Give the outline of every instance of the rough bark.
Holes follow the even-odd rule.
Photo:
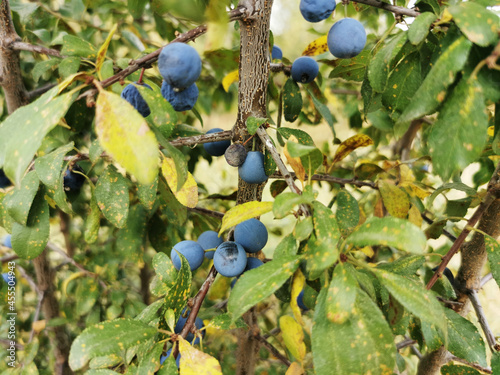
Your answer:
[[[8,113],[11,113],[21,106],[28,104],[28,95],[23,82],[21,72],[19,56],[19,52],[10,48],[11,43],[21,40],[15,30],[10,13],[10,7],[8,1],[2,0],[0,3],[0,85],[3,89],[7,106]]]
[[[243,142],[249,138],[246,126],[246,120],[251,117],[267,118],[267,87],[270,67],[269,35],[272,0],[247,0],[239,2],[247,9],[246,17],[240,20],[240,47],[238,112],[236,124],[233,128],[233,142]],[[254,374],[256,357],[260,343],[255,337],[255,333],[258,333],[256,310],[252,309],[243,316],[250,329],[238,331],[239,344],[237,352],[237,375]],[[248,184],[240,178],[238,185],[237,204],[253,201],[260,201],[262,197],[262,191],[265,184]],[[262,150],[263,147],[259,139],[257,137],[246,145],[248,149],[252,148],[252,143],[255,142],[255,150]]]

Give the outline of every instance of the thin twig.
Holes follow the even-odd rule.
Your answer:
[[[33,279],[26,271],[22,266],[18,265],[16,265],[16,270],[20,272],[22,277],[29,282],[27,283],[29,284],[31,289],[38,295],[42,292],[39,288],[38,285]]]
[[[15,41],[11,43],[9,47],[14,50],[23,51],[34,52],[60,58],[64,58],[63,57],[58,50],[52,49],[37,45],[34,45],[20,41]]]
[[[195,146],[199,144],[220,141],[227,140],[231,140],[232,136],[232,131],[228,130],[228,131],[206,134],[204,134],[193,136],[179,138],[171,141],[169,143],[175,147],[188,146]]]
[[[224,216],[224,213],[219,212],[199,207],[194,207],[192,208],[188,207],[188,210],[192,212],[194,212],[208,216],[214,217],[220,219]]]
[[[494,333],[492,332],[485,315],[481,304],[476,291],[474,290],[468,290],[467,294],[473,306],[477,316],[482,329],[484,333],[489,346],[492,351],[500,351],[500,344],[497,343]]]
[[[451,361],[453,361],[461,363],[478,370],[485,373],[490,374],[492,374],[492,372],[491,368],[487,367],[483,367],[478,364],[474,363],[471,363],[467,361],[466,360],[453,355],[451,355],[450,358]]]
[[[335,177],[330,175],[315,174],[311,176],[311,180],[333,182],[342,185],[351,185],[361,187],[365,186],[369,187],[373,189],[378,189],[377,185],[373,182],[369,181],[363,181],[352,179],[348,179]],[[275,173],[271,175],[270,174],[269,178],[276,179],[282,179],[285,177],[280,173]],[[297,178],[294,172],[289,172],[292,178],[296,179]],[[304,179],[309,179],[308,175],[306,174]]]
[[[280,333],[281,331],[282,330],[278,327],[276,327],[267,333],[262,336],[267,340],[269,337],[274,336]]]
[[[31,101],[35,98],[47,92],[51,89],[57,85],[58,84],[52,83],[50,83],[45,85],[28,92],[28,99]]]
[[[17,259],[20,257],[16,254],[11,254],[13,255],[8,255],[4,257],[0,258],[1,263],[6,263]]]
[[[443,229],[443,234],[447,237],[453,242],[455,242],[457,239],[458,238],[446,230]],[[425,213],[421,213],[421,215],[422,219],[428,223],[430,225],[434,224],[434,221],[431,219],[427,217]]]
[[[107,285],[104,281],[100,280],[98,275],[86,269],[80,264],[76,262],[73,258],[69,257],[67,253],[52,242],[48,242],[47,247],[50,250],[58,253],[64,257],[68,262],[74,266],[79,269],[87,275],[93,278],[98,279],[98,281],[103,288],[103,289],[107,289]]]
[[[482,289],[486,283],[493,279],[493,276],[491,272],[490,272],[481,279],[479,289]]]
[[[264,128],[259,127],[256,132],[262,142],[266,148],[270,153],[278,168],[282,176],[285,180],[287,184],[291,191],[298,194],[302,194],[301,190],[298,188],[294,182],[294,177],[291,172],[289,172],[282,159]],[[304,204],[300,204],[300,209],[305,216],[310,216],[311,214],[308,206]]]
[[[410,338],[405,338],[404,340],[396,344],[396,348],[398,351],[409,346],[411,346],[417,343],[416,341]]]
[[[45,292],[43,291],[39,291],[38,296],[38,301],[37,305],[33,319],[33,323],[37,322],[39,317],[40,312],[42,307],[43,301],[45,294]],[[29,339],[28,344],[32,342],[33,339],[35,334],[35,330],[33,325],[32,324],[32,329],[30,334],[30,338]]]
[[[291,363],[284,355],[279,352],[277,348],[276,348],[270,343],[262,336],[258,334],[254,336],[262,345],[268,349],[270,353],[271,353],[284,364],[288,367],[292,364]]]

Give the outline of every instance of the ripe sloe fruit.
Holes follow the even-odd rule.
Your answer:
[[[231,144],[231,140],[225,140],[221,141],[205,143],[203,145],[204,148],[207,153],[213,156],[222,156]],[[206,134],[218,133],[223,131],[223,129],[219,128],[213,128],[206,132]]]
[[[218,233],[214,231],[205,231],[199,236],[197,241],[200,245],[205,251],[209,249],[215,248],[219,246],[223,241],[218,235]],[[205,257],[209,259],[213,259],[213,256],[215,252],[215,250],[213,251],[205,252]]]
[[[129,84],[122,90],[121,97],[128,101],[143,117],[147,117],[151,112],[149,107],[145,100],[144,100],[136,86],[133,84]],[[148,84],[143,83],[139,85],[152,89]]]
[[[0,169],[0,188],[5,188],[10,186],[11,185],[11,181],[7,178],[3,170],[4,169]]]
[[[264,224],[260,221],[254,218],[244,221],[236,226],[234,232],[234,241],[242,245],[245,250],[250,253],[254,253],[260,251],[266,244],[268,240],[268,233],[267,229]]]
[[[310,83],[315,79],[319,72],[319,66],[317,62],[312,58],[307,56],[303,56],[296,59],[293,63],[291,69],[291,74],[294,81],[302,83]]]
[[[309,308],[305,305],[303,299],[304,295],[304,291],[303,289],[297,297],[297,304],[299,307],[300,308],[305,311],[309,310]]]
[[[243,145],[238,143],[234,143],[229,146],[226,150],[224,154],[226,160],[229,165],[234,167],[238,167],[243,164],[245,160],[247,155],[247,151]]]
[[[242,165],[238,167],[239,176],[246,182],[252,184],[259,184],[267,181],[268,177],[265,172],[264,161],[264,154],[259,151],[249,151],[245,160]]]
[[[184,314],[186,309],[184,309],[175,326],[174,331],[176,334],[180,334],[185,325],[190,314],[189,310],[185,318],[183,316]],[[203,328],[204,326],[203,320],[198,317],[196,317],[195,322],[196,329],[199,330]],[[186,337],[186,340],[190,343],[192,343],[195,338],[195,336],[193,333],[189,332]],[[194,345],[200,344],[200,340],[197,336],[195,342],[194,340]],[[200,332],[204,338],[205,333],[205,329],[204,330]]]
[[[272,58],[272,60],[277,59],[281,60],[283,56],[281,48],[276,45],[273,45],[272,50],[272,54],[271,52]]]
[[[203,262],[204,258],[204,251],[202,247],[197,242],[189,240],[185,240],[178,243],[174,246],[171,252],[171,260],[175,268],[178,270],[181,268],[181,261],[179,256],[177,252],[181,253],[187,260],[189,264],[191,271],[193,271],[200,267]]]
[[[239,243],[228,241],[218,246],[213,258],[215,268],[222,276],[233,277],[240,275],[245,269],[247,262],[247,257],[244,248]]]
[[[78,191],[83,185],[86,179],[81,173],[84,173],[84,170],[79,166],[75,164],[71,171],[68,167],[64,175],[63,180],[64,187],[66,191]],[[81,172],[76,174],[74,171]]]
[[[158,59],[158,67],[161,75],[168,84],[179,89],[184,89],[194,84],[201,74],[202,63],[199,54],[192,46],[182,43],[170,43],[162,49]]]
[[[357,20],[350,18],[345,18],[336,22],[331,28],[328,34],[327,39],[328,48],[332,55],[338,58],[351,58],[357,56],[364,48],[367,39],[365,30],[362,24]]]
[[[300,5],[300,11],[304,19],[310,22],[319,22],[329,17],[336,8],[336,0],[301,0]]]
[[[192,85],[181,91],[176,91],[173,86],[169,85],[166,81],[163,81],[161,89],[162,96],[169,102],[176,111],[180,112],[192,109],[196,103],[199,93],[198,86],[194,83]]]

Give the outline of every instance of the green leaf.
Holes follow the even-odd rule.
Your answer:
[[[393,60],[407,41],[407,32],[401,32],[395,36],[381,48],[371,60],[368,67],[368,76],[372,89],[378,92],[383,92],[385,89],[389,72],[390,66]]]
[[[164,137],[168,138],[172,133],[177,122],[178,117],[177,113],[172,106],[162,95],[159,87],[151,82],[149,84],[152,88],[152,90],[145,86],[134,84],[134,85],[139,91],[144,100],[147,102],[151,112],[147,119],[151,128],[155,127],[161,128],[161,131]]]
[[[423,232],[418,227],[406,220],[390,217],[378,218],[374,217],[369,219],[352,233],[346,240],[347,244],[359,247],[378,245],[387,246],[391,246],[404,251],[417,254],[422,254],[426,245],[426,238]]]
[[[455,173],[461,171],[480,156],[487,140],[488,117],[481,87],[475,82],[469,82],[463,79],[448,97],[439,114],[437,121],[433,124],[429,137],[429,147],[435,173],[442,177],[445,182]],[[453,133],[453,137],[448,136]]]
[[[71,346],[69,358],[69,364],[72,370],[75,371],[82,369],[90,359],[111,354],[121,354],[124,350],[137,345],[146,341],[153,337],[157,330],[140,321],[129,319],[118,319],[116,320],[103,322],[91,327],[85,329],[73,342]]]
[[[160,204],[160,208],[167,218],[169,222],[175,225],[181,226],[186,222],[187,218],[187,208],[184,206],[177,200],[164,180],[162,178],[159,182],[159,189],[161,196]]]
[[[382,285],[410,312],[422,320],[438,328],[443,330],[444,339],[446,339],[445,319],[444,308],[437,300],[435,296],[431,291],[427,291],[423,285],[411,278],[402,276],[380,269],[373,269],[373,271]]]
[[[333,374],[340,375],[365,374],[380,375],[391,374],[395,365],[396,349],[394,345],[392,333],[383,315],[376,304],[362,291],[358,289],[356,296],[356,302],[352,313],[346,322],[339,324],[331,322],[327,317],[327,289],[323,288],[318,296],[315,311],[312,332],[312,350],[315,373],[319,375],[329,375]]]
[[[396,260],[388,263],[382,263],[378,264],[377,268],[401,275],[406,276],[411,276],[415,275],[418,270],[424,265],[425,261],[425,257],[417,255],[406,255]]]
[[[236,206],[227,211],[222,219],[222,223],[219,232],[220,237],[224,231],[248,219],[257,217],[269,212],[273,209],[273,202],[265,202],[251,201]]]
[[[63,46],[61,51],[61,55],[66,56],[76,56],[83,57],[91,59],[96,57],[97,53],[97,49],[90,43],[76,36],[67,34],[63,38]]]
[[[443,192],[450,189],[453,189],[465,192],[469,197],[477,197],[477,193],[478,194],[476,190],[461,182],[452,182],[450,183],[446,183],[436,189],[429,197],[427,201],[428,208],[429,207],[431,207],[436,197]]]
[[[400,136],[406,131],[408,126],[411,121],[433,112],[444,100],[449,85],[454,82],[456,73],[462,69],[467,61],[468,56],[472,43],[462,36],[458,38],[442,53],[434,64],[409,104],[398,119],[396,126],[396,135]]]
[[[153,258],[152,263],[155,270],[156,275],[151,282],[150,289],[152,293],[158,296],[161,295],[166,294],[169,290],[175,283],[177,272],[170,259],[166,254],[162,253],[157,253]]]
[[[160,358],[162,354],[163,350],[164,344],[163,342],[158,342],[150,348],[148,352],[143,354],[138,364],[137,374],[154,374],[160,366]]]
[[[331,266],[338,260],[339,252],[337,245],[340,236],[340,232],[332,210],[317,201],[312,202],[313,212],[313,216],[314,236],[311,236],[307,244],[304,252],[306,264],[306,271],[308,275],[308,279],[316,279],[323,271]]]
[[[148,2],[147,0],[127,0],[127,6],[130,13],[134,18],[135,19],[137,19],[141,17],[143,13],[145,7]]]
[[[298,250],[297,240],[296,240],[294,234],[286,235],[276,247],[273,254],[273,259],[277,259],[285,257],[292,256],[296,255]]]
[[[129,208],[129,193],[126,179],[111,165],[110,165],[99,178],[94,192],[97,203],[101,211],[109,221],[119,228],[121,228],[126,224]]]
[[[161,312],[159,329],[169,330],[168,325],[165,319],[165,312],[169,309],[173,310],[175,317],[175,321],[177,321],[181,314],[183,308],[188,300],[190,292],[192,280],[192,273],[188,262],[182,253],[178,253],[181,260],[181,267],[177,274],[175,282],[165,296]]]
[[[292,135],[297,138],[298,142],[301,144],[305,145],[314,146],[314,142],[310,135],[306,132],[302,130],[284,127],[281,127],[277,129],[279,134],[283,137],[287,139]]]
[[[408,32],[408,39],[413,45],[417,45],[424,41],[427,36],[429,32],[430,27],[437,17],[434,13],[428,12],[423,12],[416,18],[410,26]]]
[[[337,122],[335,118],[332,114],[327,106],[321,102],[316,98],[311,90],[307,89],[308,92],[312,100],[315,107],[329,126],[334,136],[335,136],[335,131],[333,126],[335,122]]]
[[[453,17],[453,19],[459,28],[470,41],[480,46],[485,47],[497,42],[498,39],[499,21],[498,15],[488,10],[484,6],[471,2],[464,2],[448,8],[448,10]]]
[[[485,246],[486,250],[491,273],[497,284],[500,286],[500,245],[498,241],[492,237],[488,236],[484,237],[485,242]]]
[[[338,193],[336,197],[337,210],[336,211],[336,219],[341,233],[344,237],[350,234],[354,229],[358,225],[360,216],[360,212],[357,200],[346,190],[342,188]]]
[[[247,324],[240,318],[233,322],[231,315],[227,313],[226,313],[219,315],[214,318],[208,323],[208,327],[212,327],[217,329],[226,330],[237,328],[246,328]]]
[[[441,368],[441,374],[452,375],[482,375],[482,373],[470,367],[452,364],[450,365],[446,365],[442,367]]]
[[[3,201],[3,203],[7,210],[9,215],[17,222],[22,225],[26,225],[32,203],[38,191],[39,185],[39,180],[37,174],[33,171],[31,171],[23,178],[19,187],[11,190],[7,193]]]
[[[90,244],[95,242],[97,239],[100,226],[100,210],[96,200],[94,192],[93,193],[90,200],[89,207],[89,211],[86,218],[85,222],[85,226],[84,237],[85,241]]]
[[[410,207],[410,201],[408,196],[406,192],[402,189],[385,180],[381,180],[379,183],[379,189],[384,205],[391,216],[399,218],[406,218],[408,214]]]
[[[304,145],[296,142],[288,141],[286,145],[287,148],[291,157],[301,157],[309,155],[309,154],[318,149],[314,146],[308,145]]]
[[[298,117],[301,112],[303,103],[302,98],[298,84],[290,77],[286,82],[283,89],[283,109],[285,120],[289,122],[294,122]]]
[[[146,209],[141,205],[136,204],[130,208],[125,226],[117,232],[116,243],[117,251],[121,254],[123,258],[130,262],[138,263],[142,260],[145,249],[147,217]]]
[[[18,186],[21,180],[48,132],[54,128],[67,111],[74,99],[72,92],[55,97],[58,91],[58,86],[51,90],[32,103],[28,105],[21,107],[9,116],[0,125],[0,167],[3,163],[3,168],[6,175]],[[26,137],[27,133],[31,136]]]
[[[327,318],[331,321],[338,324],[343,324],[354,312],[354,307],[357,291],[359,289],[357,281],[353,274],[352,266],[347,263],[343,263],[339,262],[335,267],[332,275],[332,279],[328,289],[326,300],[327,302],[326,308],[327,312]]]
[[[358,55],[352,58],[348,59],[340,59],[336,60],[337,64],[334,69],[330,72],[329,78],[342,78],[346,80],[355,81],[359,82],[363,80],[366,70],[366,66],[369,62],[371,57],[371,53],[369,49],[365,49]]]
[[[50,231],[50,225],[49,220],[50,216],[48,203],[44,198],[45,190],[41,188],[34,199],[31,207],[26,226],[14,222],[12,226],[12,248],[20,258],[29,260],[37,257],[45,248],[48,242]]]
[[[386,89],[382,95],[382,100],[385,106],[392,112],[404,110],[408,104],[412,101],[413,96],[419,87],[422,81],[421,72],[421,63],[418,51],[403,58],[394,69],[389,77]]]
[[[268,118],[258,118],[251,116],[247,119],[246,124],[247,128],[250,135],[254,135],[259,127],[264,124],[268,123]]]
[[[311,194],[306,194],[304,193],[300,195],[296,193],[290,192],[284,192],[277,196],[274,201],[273,206],[273,213],[276,219],[280,219],[286,216],[291,213],[292,209],[296,206],[302,204],[311,204],[314,198]]]
[[[72,75],[77,73],[80,66],[81,61],[80,58],[74,57],[67,57],[60,62],[58,66],[58,71],[61,78],[65,79]]]
[[[487,361],[485,344],[481,335],[474,324],[450,309],[445,309],[445,313],[448,321],[448,345],[447,349],[454,355],[460,358],[464,359],[470,363],[476,363],[483,367],[488,367]]]
[[[101,90],[96,103],[96,132],[100,143],[106,152],[142,184],[151,184],[158,174],[159,162],[159,153],[157,141],[153,133],[148,126],[145,119],[124,99],[113,93]]]
[[[57,58],[53,58],[51,59],[42,61],[36,64],[31,72],[33,80],[38,83],[39,80],[41,76],[43,76],[46,72],[50,70],[54,71],[56,66],[61,62],[61,60]]]
[[[64,161],[64,156],[73,149],[74,143],[72,142],[68,144],[58,148],[54,151],[42,157],[37,158],[35,161],[35,170],[40,180],[47,186],[53,189],[57,187],[62,168]]]
[[[78,316],[82,316],[88,314],[92,309],[101,293],[97,281],[91,278],[83,278],[78,281],[78,285],[75,292],[74,297],[76,300],[76,312]]]
[[[233,323],[249,309],[272,294],[291,277],[299,265],[300,256],[292,256],[273,260],[259,267],[246,272],[242,275],[234,286],[229,297],[227,306],[228,312],[232,314]]]

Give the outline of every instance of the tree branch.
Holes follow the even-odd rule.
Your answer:
[[[255,337],[267,350],[285,365],[288,367],[292,364],[291,363],[284,355],[280,353],[278,349],[276,348],[268,341],[264,337],[259,334],[258,333]]]
[[[20,41],[15,41],[11,43],[9,47],[14,50],[19,51],[25,51],[38,53],[56,57],[60,58],[64,58],[65,57],[60,54],[60,51],[53,49],[52,49],[37,45],[34,45]]]
[[[477,294],[476,290],[471,290],[467,293],[472,305],[478,318],[478,320],[485,335],[487,343],[492,351],[500,351],[500,344],[497,343],[495,336],[490,327],[487,320],[483,309]]]
[[[333,182],[342,185],[351,185],[361,187],[366,186],[378,190],[377,186],[374,182],[368,181],[363,181],[352,179],[347,179],[335,177],[330,175],[315,174],[311,176],[311,180]],[[282,173],[276,173],[269,176],[269,178],[278,179],[283,179],[284,177]],[[295,180],[297,178],[294,172],[288,172]],[[306,179],[310,179],[309,178],[306,173]]]
[[[487,368],[483,367],[478,364],[474,363],[471,363],[461,358],[460,358],[453,355],[450,358],[451,361],[459,362],[460,363],[465,364],[465,365],[478,370],[487,374],[492,374],[492,372],[491,368]]]
[[[188,206],[188,211],[194,212],[208,216],[214,217],[221,220],[224,215],[223,213],[199,207],[189,208]]]
[[[384,3],[377,0],[357,0],[355,2],[367,5],[389,11],[394,13],[398,15],[404,15],[412,17],[416,17],[420,15],[420,13],[411,9],[410,9],[403,7],[387,4],[389,3]]]
[[[219,141],[226,140],[232,140],[232,131],[228,130],[228,131],[207,134],[203,134],[194,136],[187,137],[183,137],[170,141],[170,144],[176,147],[186,146],[193,147],[200,144]]]

